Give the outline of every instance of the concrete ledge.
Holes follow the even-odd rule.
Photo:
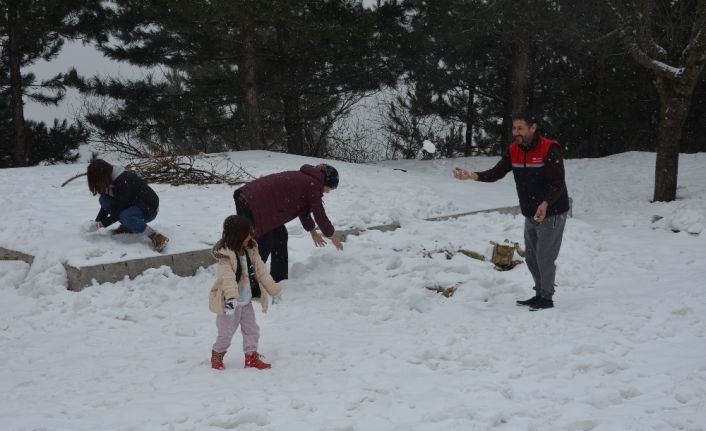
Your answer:
[[[97,283],[115,282],[120,281],[126,276],[132,279],[148,269],[169,266],[175,274],[182,276],[193,276],[200,267],[207,267],[215,263],[210,249],[206,249],[176,254],[129,260],[120,262],[88,266],[75,267],[64,263],[67,274],[68,282],[68,289],[72,291],[79,291],[92,284],[94,279]]]
[[[363,229],[359,229],[337,230],[336,233],[344,242],[348,236],[352,235],[356,236],[363,232],[374,230],[385,232],[393,231],[401,227],[397,222],[389,224],[374,226]]]
[[[512,206],[510,207],[506,207],[491,209],[479,210],[443,216],[434,217],[423,219],[426,221],[443,221],[475,214],[484,213],[497,212],[503,214],[517,215],[520,214],[520,206]],[[387,224],[369,227],[364,229],[351,229],[336,232],[344,241],[349,235],[358,235],[363,232],[368,231],[375,230],[383,232],[394,231],[401,226],[397,223],[390,223],[392,224]]]
[[[505,207],[492,209],[480,210],[473,211],[444,216],[433,217],[425,219],[427,221],[443,221],[447,220],[475,214],[497,212],[502,214],[517,215],[521,214],[519,206],[511,206],[509,207]]]
[[[0,247],[0,260],[16,260],[23,261],[31,265],[33,263],[34,257],[30,255],[20,252]]]

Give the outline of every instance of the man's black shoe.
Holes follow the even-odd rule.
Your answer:
[[[531,306],[540,299],[542,298],[538,296],[535,296],[531,298],[526,300],[518,300],[516,301],[517,305],[526,306]]]
[[[541,297],[535,301],[531,306],[530,304],[531,311],[536,311],[542,309],[554,308],[553,300],[549,299],[541,298]]]

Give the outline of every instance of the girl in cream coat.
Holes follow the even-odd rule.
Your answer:
[[[224,221],[222,237],[214,247],[213,253],[218,262],[218,277],[210,292],[209,305],[210,310],[217,314],[216,323],[218,330],[218,335],[212,349],[211,364],[213,369],[224,369],[223,358],[238,327],[241,327],[245,357],[245,368],[270,369],[270,364],[263,362],[257,350],[259,338],[259,328],[256,322],[252,301],[257,298],[262,306],[263,312],[267,312],[269,295],[273,295],[273,300],[281,295],[281,289],[273,280],[259,254],[257,245],[252,238],[252,224],[248,218],[241,216],[229,216]]]

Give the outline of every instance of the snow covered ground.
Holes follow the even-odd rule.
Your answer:
[[[512,177],[490,184],[454,181],[450,169],[458,165],[471,169],[491,167],[495,158],[390,162],[367,166],[335,163],[341,173],[341,188],[327,197],[326,206],[337,228],[401,221],[402,229],[387,233],[373,231],[349,238],[344,250],[316,249],[297,223],[290,224],[290,274],[283,301],[257,317],[262,331],[259,350],[274,364],[271,371],[244,370],[239,333],[226,357],[226,371],[213,371],[207,362],[215,334],[215,318],[207,309],[208,291],[216,273],[211,266],[193,277],[176,277],[166,268],[150,270],[135,280],[95,286],[78,293],[68,292],[60,259],[94,262],[152,254],[145,243],[116,244],[105,232],[90,236],[79,233],[79,223],[94,216],[97,205],[81,179],[62,189],[57,186],[84,166],[43,167],[0,171],[2,199],[0,245],[39,255],[33,267],[19,262],[0,262],[0,428],[10,430],[488,430],[706,430],[706,232],[706,154],[681,155],[679,200],[671,203],[649,203],[653,186],[654,154],[629,153],[601,159],[567,161],[567,180],[575,215],[568,221],[558,265],[556,309],[530,313],[513,302],[530,295],[530,276],[523,264],[508,272],[496,272],[490,264],[458,254],[448,259],[440,252],[424,258],[425,251],[468,249],[485,252],[490,240],[522,241],[522,218],[497,214],[481,214],[443,222],[424,222],[422,217],[517,204]],[[232,187],[156,187],[163,203],[155,225],[173,237],[172,251],[203,246],[217,238],[222,219],[232,211]],[[231,153],[231,158],[256,175],[292,168],[315,160],[268,153]],[[424,288],[434,285],[459,287],[450,299]]]
[[[86,164],[0,170],[0,191],[4,199],[0,214],[5,222],[0,225],[0,246],[32,255],[64,260],[74,265],[97,264],[157,254],[147,246],[148,239],[137,237],[118,238],[119,247],[106,229],[90,234],[81,232],[81,222],[93,219],[98,211],[98,200],[88,192],[85,176],[61,187],[64,181],[85,170]],[[518,205],[513,189],[504,184],[494,184],[488,187],[469,186],[453,180],[448,173],[446,162],[431,162],[431,170],[403,172],[388,166],[333,163],[341,174],[341,185],[334,193],[326,196],[329,215],[339,229],[377,225],[409,218],[423,218],[463,211]],[[235,188],[227,185],[185,186],[176,187],[158,184],[153,186],[160,197],[159,215],[152,226],[172,238],[167,252],[173,253],[202,249],[211,245],[218,239],[224,218],[235,211],[232,195]],[[303,163],[319,164],[323,160],[259,151],[227,154],[233,165],[241,166],[255,177],[285,170],[298,170]],[[304,233],[299,222],[290,223],[292,234]],[[208,157],[213,160],[223,159],[221,155]]]

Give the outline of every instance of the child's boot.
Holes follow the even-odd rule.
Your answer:
[[[158,252],[161,252],[166,246],[169,241],[169,238],[157,232],[153,232],[153,233],[149,235],[149,240],[150,239],[153,245],[153,249]]]
[[[224,366],[223,361],[224,355],[228,352],[223,352],[219,353],[212,350],[211,361],[212,368],[220,370],[224,369]]]
[[[270,369],[272,365],[263,361],[262,362],[263,356],[256,352],[249,352],[245,354],[245,368]]]

